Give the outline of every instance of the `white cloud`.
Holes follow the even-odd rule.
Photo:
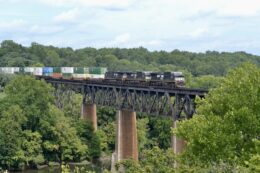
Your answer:
[[[130,37],[131,37],[129,33],[123,33],[125,34],[121,34],[115,37],[110,43],[110,45],[116,45],[128,43],[130,41]]]
[[[75,8],[70,10],[69,10],[61,13],[57,15],[53,18],[54,21],[60,23],[70,23],[75,22],[77,17],[78,17],[80,13],[79,9]]]

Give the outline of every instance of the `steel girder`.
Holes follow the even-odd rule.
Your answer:
[[[175,89],[171,90],[165,89],[144,88],[136,87],[118,86],[94,84],[88,84],[70,81],[58,80],[45,80],[52,84],[56,88],[56,92],[54,94],[56,98],[56,105],[61,108],[63,107],[61,98],[65,96],[68,103],[69,102],[72,91],[83,94],[83,102],[94,103],[100,106],[108,106],[113,107],[119,110],[124,109],[130,110],[138,112],[142,112],[146,113],[150,115],[161,116],[171,116],[175,120],[186,118],[191,118],[195,111],[195,100],[196,96],[204,97],[207,92],[204,92],[200,90],[190,89]]]
[[[161,116],[172,116],[175,120],[183,118],[191,118],[195,111],[195,105],[194,101],[195,97],[187,94],[173,94],[166,91],[155,92],[147,91],[136,89],[125,89],[113,87],[89,86],[85,86],[84,90],[83,95],[84,102],[93,103],[103,106],[108,106],[113,107],[119,110],[125,109],[134,111],[139,112],[144,112],[150,115]]]

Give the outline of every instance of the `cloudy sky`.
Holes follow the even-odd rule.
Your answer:
[[[71,47],[75,48],[90,47],[123,47],[127,48],[143,46],[151,50],[163,50],[170,51],[176,49],[198,52],[203,52],[207,50],[230,51],[245,51],[251,53],[260,55],[260,0],[0,0],[0,41],[10,39],[27,46],[32,42],[37,42],[46,45],[53,45],[61,47]]]

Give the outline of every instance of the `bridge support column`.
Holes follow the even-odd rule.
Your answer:
[[[94,130],[95,132],[97,129],[97,119],[96,108],[96,104],[91,104],[84,102],[82,104],[81,116],[82,118],[83,119],[92,123]]]
[[[175,154],[179,154],[185,149],[186,145],[185,139],[184,141],[183,139],[176,137],[178,136],[174,135],[172,137],[172,147]],[[177,121],[174,121],[173,124],[173,128],[177,128]]]
[[[138,161],[138,146],[137,135],[136,116],[136,112],[132,111],[124,110],[119,110],[117,113],[117,119],[116,138],[116,160],[117,162],[122,160],[125,159],[131,158],[137,161]]]

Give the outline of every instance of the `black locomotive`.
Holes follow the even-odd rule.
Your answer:
[[[105,73],[105,80],[109,82],[113,81],[130,84],[137,84],[153,86],[165,86],[170,87],[168,86],[175,87],[184,87],[185,83],[185,81],[184,76],[182,72],[163,72],[165,73],[157,72],[124,72],[120,71],[116,72],[110,71]]]

